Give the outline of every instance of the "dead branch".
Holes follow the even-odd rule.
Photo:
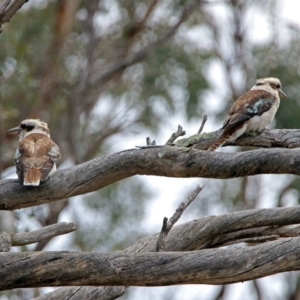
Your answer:
[[[47,239],[75,231],[77,229],[75,224],[72,222],[70,223],[63,222],[59,223],[43,227],[43,228],[29,232],[20,233],[12,234],[11,237],[11,245],[14,246],[19,246],[31,244],[38,242],[42,240]]]
[[[300,270],[300,237],[295,238],[284,238],[280,240],[261,244],[253,247],[230,249],[210,249],[197,251],[179,252],[138,253],[134,254],[113,253],[69,252],[49,252],[3,253],[0,257],[0,290],[5,290],[13,288],[30,287],[84,285],[161,286],[177,284],[226,284],[245,281],[263,277],[282,272]],[[74,273],[74,265],[79,267]]]
[[[62,235],[76,230],[76,225],[73,223],[60,222],[62,223],[59,223],[43,227],[43,228],[29,232],[18,233],[14,234],[9,234],[3,231],[0,235],[0,252],[9,252],[12,245],[13,246],[21,246],[35,243],[39,242],[43,240],[53,238],[51,237]]]
[[[205,186],[201,187],[198,185],[187,198],[184,202],[182,202],[176,210],[172,217],[171,217],[168,222],[168,218],[165,217],[163,220],[163,226],[158,238],[156,250],[158,252],[164,251],[165,247],[165,241],[170,231],[181,216],[186,208],[190,205],[191,202],[195,200],[195,199]]]
[[[173,133],[166,143],[165,145],[172,145],[177,138],[181,136],[183,136],[187,133],[183,130],[183,128],[179,123],[177,131]]]
[[[228,241],[235,241],[238,243],[240,238],[253,236],[278,235],[282,237],[295,236],[299,236],[300,230],[300,225],[290,225],[300,223],[300,207],[298,207],[250,210],[227,214],[218,217],[214,216],[206,217],[173,227],[168,236],[166,243],[166,251],[192,251],[198,249],[209,248],[219,246],[223,243],[223,245]],[[158,234],[143,238],[125,250],[124,253],[131,254],[150,252],[156,252]],[[72,288],[62,288],[46,296],[50,298],[39,298],[39,300],[60,299],[66,299],[62,296]],[[97,288],[91,287],[85,287],[90,295],[93,291],[98,292]],[[81,299],[79,291],[75,290],[74,296],[74,300]],[[109,291],[113,292],[114,287],[106,287]]]
[[[146,141],[147,146],[155,146],[156,145],[156,141],[155,140],[151,140],[149,136],[148,138],[147,136]]]
[[[245,146],[249,147],[272,148],[278,147],[283,148],[296,148],[300,147],[300,130],[296,129],[275,129],[271,130],[265,129],[262,133],[254,135],[244,135],[236,140],[225,144],[222,146]],[[184,147],[195,146],[196,149],[207,150],[211,144],[213,144],[221,135],[223,130],[218,130],[213,132],[207,133],[197,134],[177,141],[175,146]]]
[[[201,134],[203,130],[205,124],[208,118],[207,115],[204,115],[201,125],[198,131],[198,134]]]
[[[10,210],[38,205],[64,199],[73,196],[88,193],[102,188],[112,183],[134,175],[150,175],[187,178],[191,177],[214,178],[222,179],[261,174],[289,174],[300,175],[299,167],[300,161],[299,151],[287,149],[262,149],[236,153],[208,152],[190,148],[166,146],[160,147],[154,145],[150,148],[142,149],[131,149],[110,155],[105,155],[93,160],[76,166],[56,172],[51,179],[37,188],[20,186],[17,180],[0,180],[0,210]],[[300,134],[300,130],[275,130],[277,134],[277,141],[282,137],[282,146],[285,142],[287,135],[291,136],[292,131],[296,136]],[[274,136],[274,131],[270,131],[272,136]]]

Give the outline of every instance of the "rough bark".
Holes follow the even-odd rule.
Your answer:
[[[201,284],[223,284],[254,279],[285,271],[294,271],[300,269],[300,237],[286,237],[289,236],[298,236],[300,227],[288,226],[278,228],[283,225],[300,224],[300,207],[293,207],[289,208],[282,208],[251,210],[222,215],[218,217],[214,216],[207,217],[174,227],[169,234],[166,244],[166,252],[155,252],[158,233],[140,240],[122,253],[100,254],[102,253],[59,252],[3,253],[0,257],[0,290],[20,287],[74,285],[111,285],[138,286],[153,286],[177,284]],[[256,241],[255,237],[268,235],[270,234],[277,235],[278,240],[251,247],[224,249],[206,249],[222,245],[228,240],[239,242],[241,237],[253,237],[252,242]],[[60,292],[67,292],[62,288]],[[21,274],[18,270],[24,270]]]
[[[278,241],[270,242],[248,248],[203,250],[184,252],[144,253],[132,254],[76,252],[60,252],[4,253],[0,256],[0,290],[4,290],[22,287],[30,287],[82,285],[114,285],[137,286],[158,286],[180,284],[226,284],[259,278],[280,272],[300,270],[300,238],[285,238]],[[21,275],[17,270],[23,270]]]
[[[262,133],[258,134],[248,135],[244,135],[239,138],[235,141],[229,142],[222,146],[245,146],[249,147],[272,148],[276,147],[291,148],[296,148],[300,146],[300,130],[296,129],[275,129],[271,130],[265,129]],[[199,149],[204,150],[208,149],[210,145],[214,143],[222,134],[222,130],[218,130],[213,132],[207,133],[197,134],[177,141],[175,145],[182,147],[187,147],[195,144],[195,148]]]
[[[19,246],[26,245],[39,242],[45,239],[48,239],[57,236],[72,232],[76,230],[76,225],[72,222],[70,223],[62,222],[60,223],[59,223],[43,227],[43,228],[29,232],[20,233],[12,234],[11,237],[11,245],[14,246]]]
[[[292,254],[297,255],[297,250],[287,253],[285,247],[297,249],[299,242],[298,238],[281,239],[281,237],[299,237],[300,226],[281,226],[300,223],[300,207],[270,210],[253,210],[216,217],[208,217],[173,228],[170,233],[165,247],[166,251],[190,251],[242,242],[255,242],[279,240],[240,250],[244,261],[236,263],[235,274],[229,279],[207,275],[205,271],[195,272],[195,276],[184,274],[174,282],[168,277],[174,270],[171,263],[173,259],[179,262],[180,273],[184,272],[184,265],[188,262],[194,265],[193,260],[188,253],[165,253],[161,258],[154,253],[148,257],[149,252],[155,252],[158,234],[142,239],[121,254],[91,254],[94,261],[90,261],[87,253],[71,253],[61,252],[45,254],[35,253],[17,253],[6,258],[7,252],[0,257],[2,267],[6,266],[5,274],[9,267],[13,277],[6,277],[0,270],[0,278],[14,281],[10,288],[25,286],[92,285],[127,285],[127,281],[114,281],[109,284],[104,273],[95,273],[90,283],[84,283],[80,276],[85,277],[86,266],[90,264],[97,269],[104,261],[122,261],[121,270],[124,261],[130,261],[131,272],[147,272],[148,266],[137,267],[143,259],[150,264],[152,257],[157,257],[152,261],[155,271],[162,272],[161,261],[166,265],[166,276],[162,273],[163,278],[153,284],[150,277],[138,275],[148,281],[135,281],[134,285],[159,285],[185,283],[208,283],[215,284],[218,279],[222,284],[242,280],[248,280],[293,269],[289,264],[281,265],[276,262],[276,268],[270,268],[268,259],[271,255],[261,256],[261,264],[259,272],[255,271],[258,267],[254,264],[247,269],[240,269],[259,256],[254,250],[260,247],[258,253],[265,251],[292,259]],[[8,210],[37,205],[96,190],[116,181],[136,174],[176,177],[201,177],[226,178],[267,173],[280,174],[284,173],[299,174],[300,170],[299,165],[298,150],[278,149],[258,150],[236,153],[208,153],[194,148],[206,149],[220,133],[219,131],[209,136],[205,133],[193,139],[189,138],[176,142],[183,147],[169,146],[127,150],[111,155],[106,155],[78,166],[57,172],[51,179],[38,188],[22,187],[14,180],[0,180],[0,208]],[[259,136],[244,137],[235,141],[236,145],[253,145],[265,147],[286,147],[291,148],[299,146],[299,130],[274,130],[264,132]],[[115,299],[124,292],[124,286],[114,287],[73,287],[60,289],[38,299],[58,299],[66,295],[72,299],[81,299],[84,294],[86,299],[100,298],[105,299]],[[52,279],[51,273],[60,261],[60,268],[70,267],[72,261],[81,266],[80,272],[76,273],[77,278],[71,280],[65,269],[68,283]],[[223,256],[229,260],[240,254],[231,248],[230,252],[209,249],[211,257],[222,252],[219,263],[223,264]],[[28,267],[23,275],[18,275],[17,269],[33,259],[33,263]],[[202,251],[193,253],[201,266],[207,262],[206,258],[202,261]],[[121,271],[119,267],[109,265],[112,276],[118,275]],[[40,270],[35,278],[28,270],[35,273],[34,266]],[[144,257],[135,256],[137,252],[147,252]],[[40,268],[38,263],[45,263],[47,267]],[[126,266],[125,271],[124,278],[130,273]],[[223,272],[210,268],[208,272]],[[32,285],[31,279],[39,281]],[[9,286],[5,282],[3,290]],[[265,245],[274,246],[265,249]],[[245,277],[241,277],[239,272],[243,273]],[[296,259],[294,265],[297,270]],[[12,279],[15,275],[20,277]]]
[[[72,222],[70,223],[63,222],[43,227],[43,228],[29,232],[25,232],[13,234],[10,234],[3,231],[0,235],[0,252],[9,252],[12,245],[13,246],[20,246],[27,245],[35,243],[57,236],[72,232],[77,229],[76,225]]]
[[[171,146],[156,147],[155,145],[149,148],[125,150],[115,154],[102,156],[98,158],[76,166],[56,172],[50,180],[39,187],[28,187],[20,186],[16,180],[0,180],[0,210],[10,210],[43,204],[94,191],[102,188],[121,179],[136,175],[151,175],[173,177],[199,177],[224,179],[229,178],[261,174],[300,174],[300,162],[299,149],[263,149],[234,153],[207,152],[191,148]],[[285,144],[286,135],[291,135],[291,131],[284,130],[277,134],[276,146],[281,139],[282,146],[291,144]],[[251,144],[256,137],[251,137]],[[297,132],[294,142],[300,131]]]

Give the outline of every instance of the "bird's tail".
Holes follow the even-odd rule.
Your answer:
[[[220,147],[228,141],[230,140],[232,134],[230,133],[225,133],[215,141],[207,150],[208,151],[214,151],[218,148]]]
[[[36,168],[33,167],[27,171],[24,175],[24,180],[23,185],[26,186],[39,186],[42,174],[40,170]]]

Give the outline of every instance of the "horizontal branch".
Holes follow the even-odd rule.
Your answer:
[[[11,210],[38,205],[70,197],[95,191],[115,182],[134,175],[150,175],[186,178],[190,177],[215,178],[222,179],[261,174],[300,174],[300,160],[299,149],[262,149],[236,153],[207,152],[195,149],[171,146],[153,147],[142,149],[131,149],[110,155],[105,155],[93,160],[55,173],[50,180],[44,183],[39,187],[28,187],[20,186],[17,180],[0,180],[0,210]]]
[[[294,230],[285,225],[300,224],[300,206],[294,207],[266,209],[256,209],[216,216],[205,217],[188,223],[175,226],[170,232],[165,247],[166,252],[155,252],[158,234],[143,238],[122,253],[106,254],[91,253],[63,252],[3,253],[0,257],[0,290],[21,287],[45,286],[114,285],[157,286],[162,285],[199,283],[214,284],[223,284],[254,279],[286,271],[300,270],[300,237],[284,238],[274,242],[269,242],[253,247],[225,249],[209,249],[220,242],[225,243],[228,239],[239,238],[248,231],[252,236],[260,236],[264,234],[272,234],[283,235],[289,234],[296,235],[300,229]],[[190,252],[173,252],[169,251],[192,251]],[[60,292],[70,292],[70,290]]]
[[[261,134],[244,135],[237,139],[237,140],[226,143],[224,146],[247,146],[251,147],[272,148],[296,148],[300,147],[300,130],[296,129],[275,129],[271,130],[265,129]],[[223,130],[219,130],[207,133],[197,134],[177,141],[175,144],[180,147],[187,147],[196,144],[196,149],[207,150],[221,135]]]
[[[281,237],[295,237],[300,236],[300,225],[290,225],[300,223],[300,206],[296,207],[250,210],[227,214],[220,216],[214,216],[206,217],[173,227],[165,243],[167,251],[187,251],[196,250],[243,242],[259,242],[257,238],[267,241],[270,240],[270,236],[276,235],[277,239]],[[124,291],[124,287],[120,287],[116,291],[116,287],[105,286],[107,287],[83,287],[68,287],[62,288],[41,297],[37,300],[65,299],[68,295],[72,295],[72,299],[77,300],[82,299],[83,288],[87,295],[96,295],[99,300],[100,296],[106,299],[104,295],[119,295],[120,292]],[[157,241],[159,234],[155,234],[141,239],[131,246],[123,251],[125,253],[156,252]]]
[[[20,233],[12,234],[11,237],[11,245],[14,246],[19,246],[26,245],[38,242],[42,240],[50,238],[68,233],[75,231],[77,228],[74,222],[68,223],[64,222],[60,222],[60,223],[55,224],[43,227],[43,228],[29,232]]]
[[[235,249],[223,249],[203,250],[187,252],[165,252],[128,254],[112,253],[108,254],[84,252],[10,253],[5,253],[0,256],[0,290],[25,287],[96,285],[153,286],[159,286],[179,284],[226,284],[250,280],[282,272],[300,270],[300,238],[286,238],[279,241],[265,243],[257,246]],[[24,270],[19,272],[16,270]]]
[[[3,231],[0,235],[0,252],[9,252],[12,245],[13,246],[21,246],[39,242],[46,239],[50,239],[50,238],[68,233],[76,230],[76,225],[72,222],[70,223],[63,222],[43,227],[43,228],[29,232],[18,233],[14,234],[9,234]]]

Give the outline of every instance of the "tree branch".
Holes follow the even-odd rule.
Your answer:
[[[182,126],[179,124],[176,132],[172,133],[171,137],[168,140],[165,145],[172,145],[175,140],[180,136],[184,136],[186,133],[186,131],[184,131]]]
[[[239,138],[235,141],[230,142],[223,145],[224,146],[246,146],[255,147],[272,148],[276,147],[287,148],[295,148],[300,147],[300,129],[275,129],[271,130],[265,129],[262,133],[254,135],[244,135]],[[194,145],[196,149],[207,150],[211,144],[212,144],[222,135],[222,130],[218,130],[213,132],[207,133],[197,134],[177,141],[175,146],[184,147],[188,147]]]
[[[76,230],[76,224],[72,223],[61,222],[61,223],[54,224],[49,226],[46,226],[40,229],[29,232],[18,233],[14,234],[9,234],[3,231],[0,235],[0,252],[9,252],[12,245],[13,246],[21,246],[39,242],[46,239],[50,239],[55,236],[62,235]]]
[[[70,197],[95,191],[119,180],[136,175],[149,175],[186,178],[193,177],[215,178],[222,179],[261,174],[300,174],[300,158],[298,150],[278,149],[262,149],[236,153],[208,152],[189,148],[166,146],[158,148],[131,149],[110,155],[105,155],[93,160],[55,173],[50,180],[44,183],[39,187],[28,187],[20,186],[17,180],[0,180],[0,210],[10,210],[43,204]]]
[[[182,202],[176,210],[172,217],[168,220],[169,219],[165,217],[163,220],[163,225],[160,233],[158,238],[156,250],[157,252],[164,251],[165,249],[165,241],[170,231],[181,216],[186,208],[190,205],[191,202],[195,200],[195,199],[205,186],[201,187],[198,184],[197,187],[192,191],[184,202]]]
[[[43,228],[29,232],[20,233],[12,234],[11,237],[11,245],[14,246],[19,246],[26,245],[38,242],[42,240],[47,239],[75,231],[77,229],[76,225],[72,222],[70,223],[63,222],[59,223],[43,227]]]
[[[223,242],[244,236],[247,236],[247,230],[249,235],[256,236],[261,236],[264,234],[277,234],[283,236],[297,236],[300,226],[286,226],[284,225],[300,224],[300,206],[296,207],[250,210],[227,214],[218,217],[214,216],[206,217],[176,226],[170,231],[166,245],[166,251],[192,251],[212,247]],[[156,252],[157,239],[159,234],[154,235],[143,238],[125,250],[124,253],[133,254],[132,259],[136,253],[141,253]],[[74,291],[74,300],[83,299],[76,296],[80,294],[80,288],[62,288],[45,296],[38,300],[65,299],[64,295],[67,293],[73,297],[72,291]],[[100,292],[98,288],[86,287],[86,291],[90,294]],[[234,249],[238,251],[233,253],[234,260],[237,255],[240,255],[239,249]],[[250,268],[252,258],[249,258],[250,265],[245,260],[245,265]],[[276,252],[279,248],[273,247],[270,252]],[[266,263],[270,261],[268,255],[264,258]],[[207,271],[213,273],[213,269],[208,267]],[[109,291],[113,292],[114,288],[106,287]],[[118,267],[114,265],[114,271],[118,272]],[[264,261],[262,259],[261,264],[262,269]],[[181,253],[183,258],[186,253]],[[214,253],[221,253],[222,257],[223,251]],[[200,258],[202,252],[198,252]],[[258,252],[265,248],[261,248]],[[214,250],[210,250],[212,254]],[[251,249],[255,247],[248,247]]]
[[[202,132],[205,124],[208,118],[207,115],[204,115],[202,122],[198,131],[199,136]]]
[[[7,0],[2,6],[0,9],[0,33],[1,31],[1,27],[4,23],[9,21],[12,16],[29,0],[12,0],[12,2],[11,4],[11,0]]]
[[[130,254],[110,253],[73,252],[21,253],[3,253],[0,257],[0,290],[24,287],[60,286],[79,285],[114,285],[137,286],[161,286],[177,284],[226,284],[255,279],[282,272],[300,270],[300,237],[296,238],[285,238],[278,241],[265,243],[258,246],[234,249],[219,249],[183,252],[166,252]],[[74,265],[79,267],[74,273]]]

